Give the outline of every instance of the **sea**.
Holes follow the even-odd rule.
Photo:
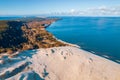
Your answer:
[[[92,53],[106,58],[116,62],[119,63],[120,63],[120,17],[85,17],[69,16],[63,16],[65,17],[59,16],[60,20],[57,21],[50,25],[46,30],[53,34],[56,38],[60,39],[66,42],[78,45],[82,48],[81,49],[88,51]],[[0,17],[0,20],[9,20],[22,18],[20,17],[14,16],[16,17]]]
[[[62,19],[55,22],[48,27],[47,30],[48,31],[57,37],[57,38],[70,43],[79,45],[81,48],[92,53],[106,58],[114,61],[120,63],[120,17],[76,17],[72,16],[74,17],[59,17]]]

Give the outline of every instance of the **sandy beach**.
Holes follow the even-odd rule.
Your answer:
[[[0,0],[0,80],[120,80],[120,0]]]
[[[120,64],[118,64],[114,62],[101,57],[95,55],[88,52],[75,47],[65,46],[67,47],[57,47],[45,49],[29,50],[18,54],[14,57],[4,57],[4,64],[0,63],[0,79],[11,80],[120,80]]]

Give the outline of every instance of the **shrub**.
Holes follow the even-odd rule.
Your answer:
[[[12,54],[13,53],[12,49],[8,49],[10,48],[6,49],[7,53],[8,54]]]

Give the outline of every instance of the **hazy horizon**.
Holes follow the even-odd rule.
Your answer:
[[[19,16],[17,15],[24,16],[120,16],[120,0],[59,0],[61,1],[57,0],[18,0],[20,1],[16,0],[0,0],[0,16]]]

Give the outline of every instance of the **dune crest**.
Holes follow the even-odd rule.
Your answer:
[[[95,55],[88,52],[75,47],[71,47],[68,46],[64,47],[57,47],[45,49],[31,50],[25,51],[17,55],[13,58],[6,58],[6,63],[2,64],[2,65],[0,68],[0,77],[1,79],[12,80],[120,80],[120,64],[118,64],[114,62],[101,57]],[[9,64],[9,68],[8,66]]]

